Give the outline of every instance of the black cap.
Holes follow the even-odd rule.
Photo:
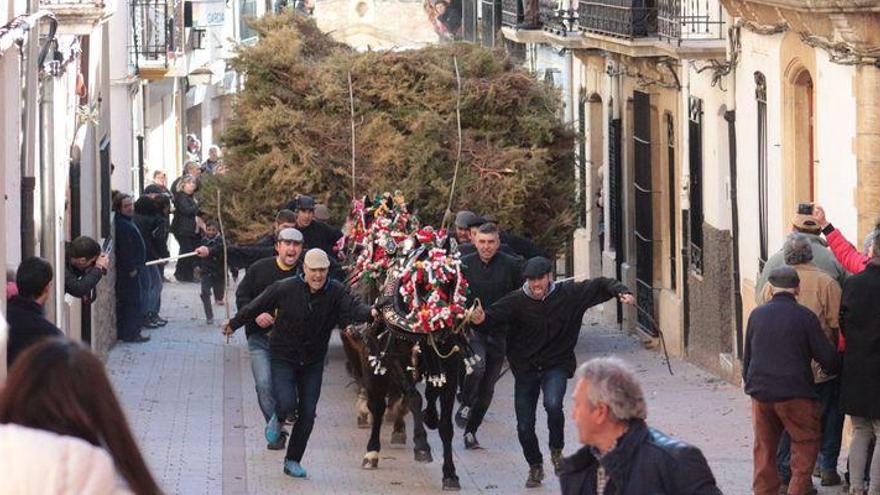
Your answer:
[[[468,228],[469,228],[479,227],[488,222],[485,218],[481,216],[475,215],[470,221],[468,224]]]
[[[771,285],[777,288],[788,289],[793,289],[798,287],[800,282],[799,276],[796,270],[790,266],[784,264],[783,266],[773,269],[770,273],[768,280]]]
[[[523,271],[523,276],[527,279],[532,279],[539,278],[552,271],[552,262],[545,257],[537,256],[529,259],[525,264]]]
[[[296,203],[296,209],[303,210],[314,210],[316,206],[316,201],[310,196],[306,195],[302,195],[297,198]]]

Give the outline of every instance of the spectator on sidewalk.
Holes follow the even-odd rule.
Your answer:
[[[197,138],[195,134],[188,134],[185,149],[185,153],[187,160],[194,162],[197,164],[201,162],[201,141]]]
[[[300,275],[302,271],[301,255],[303,247],[303,239],[301,233],[293,228],[285,228],[278,233],[275,248],[277,253],[277,257],[261,259],[249,267],[236,291],[236,307],[243,308],[260,295],[264,290],[277,281]],[[254,320],[245,323],[245,328],[258,402],[267,424],[276,410],[276,402],[272,393],[271,362],[269,338],[275,319],[271,313],[265,312],[256,316]],[[288,434],[283,430],[277,440],[266,445],[269,450],[284,450]]]
[[[573,395],[574,407],[572,416],[576,424],[580,442],[585,445],[573,455],[563,460],[560,481],[562,495],[600,495],[613,493],[620,495],[644,495],[663,489],[663,493],[682,495],[721,495],[708,463],[699,449],[667,436],[646,424],[647,407],[643,391],[633,371],[621,360],[612,357],[593,359],[581,365],[576,374],[577,380]]]
[[[48,339],[24,352],[11,369],[0,397],[0,467],[6,474],[9,462],[18,466],[11,478],[0,474],[0,493],[23,495],[30,493],[122,493],[123,487],[117,487],[117,474],[125,483],[127,489],[138,495],[152,495],[161,493],[142,456],[101,362],[90,350],[80,344],[61,339]],[[107,453],[113,461],[108,464]],[[42,434],[33,429],[53,434]]]
[[[537,400],[543,392],[543,402],[547,415],[551,461],[557,474],[560,470],[564,443],[564,421],[563,402],[568,378],[572,376],[576,366],[574,350],[579,337],[584,313],[591,307],[616,297],[624,304],[633,304],[635,300],[629,289],[618,281],[607,278],[598,278],[579,282],[569,281],[559,283],[553,282],[552,263],[548,258],[536,257],[526,263],[522,274],[526,280],[521,288],[504,296],[484,312],[478,308],[474,315],[475,331],[485,327],[507,330],[507,356],[514,379],[515,408],[518,438],[529,466],[526,488],[538,488],[544,479],[543,458],[535,431]],[[487,320],[491,325],[481,325]]]
[[[51,295],[52,289],[53,271],[52,267],[47,261],[37,257],[24,258],[16,271],[16,284],[18,288],[18,294],[12,297],[7,303],[7,319],[9,327],[9,338],[7,352],[7,366],[11,367],[16,358],[26,349],[44,339],[52,337],[63,337],[62,331],[45,317],[44,305]]]
[[[144,291],[138,274],[145,269],[146,251],[144,240],[133,221],[134,204],[131,196],[123,193],[118,193],[113,197],[114,215],[116,266],[116,306],[118,338],[124,342],[141,343],[151,339],[141,334],[144,311]]]
[[[101,246],[92,238],[85,236],[80,236],[69,243],[66,249],[65,275],[64,284],[66,293],[81,299],[84,304],[89,304],[96,299],[96,287],[106,273],[109,266],[109,257],[101,251]]]
[[[826,273],[841,286],[845,280],[847,275],[846,271],[837,260],[821,236],[821,226],[814,216],[818,207],[814,207],[814,215],[795,214],[792,219],[792,232],[804,235],[810,242],[813,253],[813,264]],[[784,265],[784,253],[782,249],[770,256],[758,277],[756,285],[756,300],[760,298],[770,273],[776,268]]]
[[[347,323],[366,322],[378,315],[377,311],[361,303],[350,294],[342,283],[328,278],[330,262],[326,253],[319,249],[312,249],[304,256],[304,276],[284,279],[274,283],[238,312],[223,328],[225,336],[264,313],[275,313],[274,326],[270,339],[271,371],[276,408],[265,429],[266,439],[271,445],[281,437],[282,422],[296,412],[297,414],[284,462],[284,473],[297,478],[307,477],[301,462],[314,425],[328,346],[333,328]]]
[[[213,323],[213,310],[211,298],[212,292],[217,305],[225,305],[225,297],[226,275],[224,268],[223,253],[222,249],[224,241],[223,236],[219,229],[219,225],[215,220],[211,220],[206,223],[205,235],[199,240],[199,247],[206,247],[209,251],[213,249],[217,254],[199,259],[199,264],[201,271],[201,290],[200,295],[208,325]]]
[[[839,366],[839,356],[823,331],[819,320],[811,310],[797,303],[800,279],[794,268],[784,266],[771,271],[768,281],[773,288],[773,298],[751,312],[747,327],[743,359],[743,378],[746,392],[751,398],[755,441],[753,489],[756,495],[777,495],[781,485],[776,459],[777,448],[784,428],[791,436],[791,478],[787,493],[794,495],[814,494],[811,477],[822,439],[819,401],[815,391],[811,361],[816,360],[827,373],[837,373]]]
[[[880,493],[880,454],[876,449],[870,462],[870,488],[861,474],[866,472],[872,438],[880,441],[880,353],[880,320],[877,309],[880,298],[880,238],[874,237],[871,252],[872,256],[862,272],[849,278],[844,285],[841,306],[841,329],[846,338],[841,381],[841,404],[842,412],[851,416],[853,427],[853,435],[849,453],[849,468],[852,493],[860,495]]]
[[[194,195],[197,187],[196,178],[186,176],[181,179],[174,196],[174,216],[171,225],[171,231],[178,243],[180,255],[191,252],[196,248],[199,234],[197,217],[199,213],[199,204]],[[195,282],[194,273],[195,262],[191,257],[177,260],[174,277],[181,282]]]
[[[817,317],[824,333],[832,345],[837,346],[839,334],[839,318],[841,289],[837,282],[810,262],[814,258],[810,239],[802,234],[794,233],[789,235],[783,247],[785,263],[794,268],[800,279],[799,289],[796,298],[797,302],[811,310]],[[812,364],[815,386],[815,391],[820,400],[821,408],[822,441],[818,461],[822,486],[835,486],[842,482],[837,470],[837,463],[841,446],[844,417],[839,408],[840,388],[840,380],[838,376],[826,373],[814,360]],[[786,431],[781,438],[778,455],[779,470],[784,485],[792,478],[789,466],[790,458],[790,437]],[[772,285],[765,285],[759,304],[763,304],[772,298]]]
[[[819,224],[831,250],[836,258],[845,269],[854,274],[858,274],[864,270],[873,257],[872,251],[873,243],[869,246],[866,246],[865,252],[860,252],[844,237],[842,233],[838,230],[828,221],[823,207],[816,205],[814,208],[814,219]],[[880,223],[879,221],[872,233],[873,237],[869,234],[869,239],[875,239],[880,228]]]
[[[187,161],[184,165],[182,175],[173,181],[169,191],[173,198],[179,189],[184,178],[189,177],[195,179],[195,188],[194,192],[197,192],[200,184],[201,172],[200,166],[197,162],[191,161]]]
[[[144,190],[144,195],[157,194],[162,194],[170,196],[171,194],[167,186],[167,177],[164,171],[160,170],[156,170],[153,174],[152,183],[146,186]]]
[[[208,148],[208,157],[201,165],[202,172],[208,175],[214,175],[222,165],[220,157],[220,147],[213,145]]]
[[[167,245],[169,230],[166,213],[170,207],[168,196],[151,194],[140,197],[135,203],[133,220],[144,240],[146,248],[146,262],[170,257]],[[161,297],[164,281],[162,274],[164,265],[144,266],[140,280],[143,286],[145,297],[144,303],[145,319],[145,326],[152,328],[165,326],[168,321],[159,316],[161,305]]]

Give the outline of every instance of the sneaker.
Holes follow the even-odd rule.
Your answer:
[[[464,434],[464,445],[467,450],[482,450],[483,448],[479,443],[474,433],[469,432]]]
[[[841,484],[842,480],[838,473],[834,470],[823,470],[820,475],[821,479],[821,486],[836,486]]]
[[[461,428],[465,428],[468,422],[471,410],[472,409],[468,406],[461,405],[459,408],[455,416],[455,421],[457,425]]]
[[[551,462],[554,468],[554,471],[557,476],[559,476],[561,471],[563,458],[562,449],[550,449],[551,457]]]
[[[281,450],[285,449],[288,436],[288,434],[286,431],[282,431],[279,438],[277,442],[271,443],[267,443],[267,450]]]
[[[155,329],[159,327],[159,325],[150,319],[149,318],[145,318],[141,325],[144,328],[151,329]]]
[[[276,415],[273,414],[266,426],[264,431],[266,440],[271,444],[277,443],[281,435],[282,430],[281,423],[278,419]]]
[[[525,484],[525,488],[535,488],[540,487],[544,478],[544,472],[542,464],[530,465],[528,477]]]
[[[160,317],[155,313],[150,313],[149,316],[150,321],[155,324],[159,327],[163,327],[167,325],[168,321]]]
[[[290,476],[297,478],[306,478],[307,474],[305,470],[299,462],[287,459],[285,459],[284,464],[284,473]]]

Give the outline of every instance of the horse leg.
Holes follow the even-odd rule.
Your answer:
[[[441,411],[440,416],[439,433],[442,441],[444,458],[442,470],[443,474],[443,482],[442,489],[446,491],[456,491],[461,489],[459,479],[456,473],[453,456],[452,441],[454,432],[453,427],[453,412],[457,387],[457,377],[453,360],[448,360],[444,365],[447,376],[452,378],[439,390]]]
[[[389,415],[393,421],[393,430],[391,436],[391,444],[405,445],[406,441],[406,424],[404,420],[406,413],[406,403],[404,397],[398,393],[393,393],[392,395],[391,405],[389,409],[390,414]]]
[[[370,427],[370,412],[368,404],[367,391],[363,386],[358,386],[358,395],[355,406],[357,413],[357,424],[358,428],[365,429]]]
[[[422,408],[422,396],[412,383],[404,392],[411,413],[413,417],[413,429],[414,457],[415,461],[420,462],[428,463],[433,461],[430,445],[427,440],[427,434],[423,420],[421,406]]]
[[[380,446],[380,437],[382,421],[386,406],[386,385],[381,378],[371,379],[367,387],[368,402],[368,406],[373,417],[371,433],[367,448],[367,451],[362,461],[362,468],[367,469],[376,469],[378,466]]]
[[[433,386],[426,384],[425,393],[425,400],[426,404],[424,409],[423,416],[424,425],[429,429],[434,430],[438,428],[439,419],[438,416],[436,403],[438,394]]]

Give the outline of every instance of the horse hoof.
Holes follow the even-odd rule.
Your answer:
[[[378,452],[367,452],[362,461],[362,468],[366,470],[374,470],[378,468],[379,456]]]
[[[371,426],[368,415],[364,414],[357,416],[357,424],[358,428],[363,429],[367,429],[371,427]]]
[[[433,461],[433,458],[430,450],[414,450],[414,461],[422,463],[429,463]]]
[[[402,445],[406,444],[406,432],[392,432],[391,439],[390,443],[393,444]]]
[[[443,478],[442,491],[460,491],[461,487],[458,477],[449,477]]]

